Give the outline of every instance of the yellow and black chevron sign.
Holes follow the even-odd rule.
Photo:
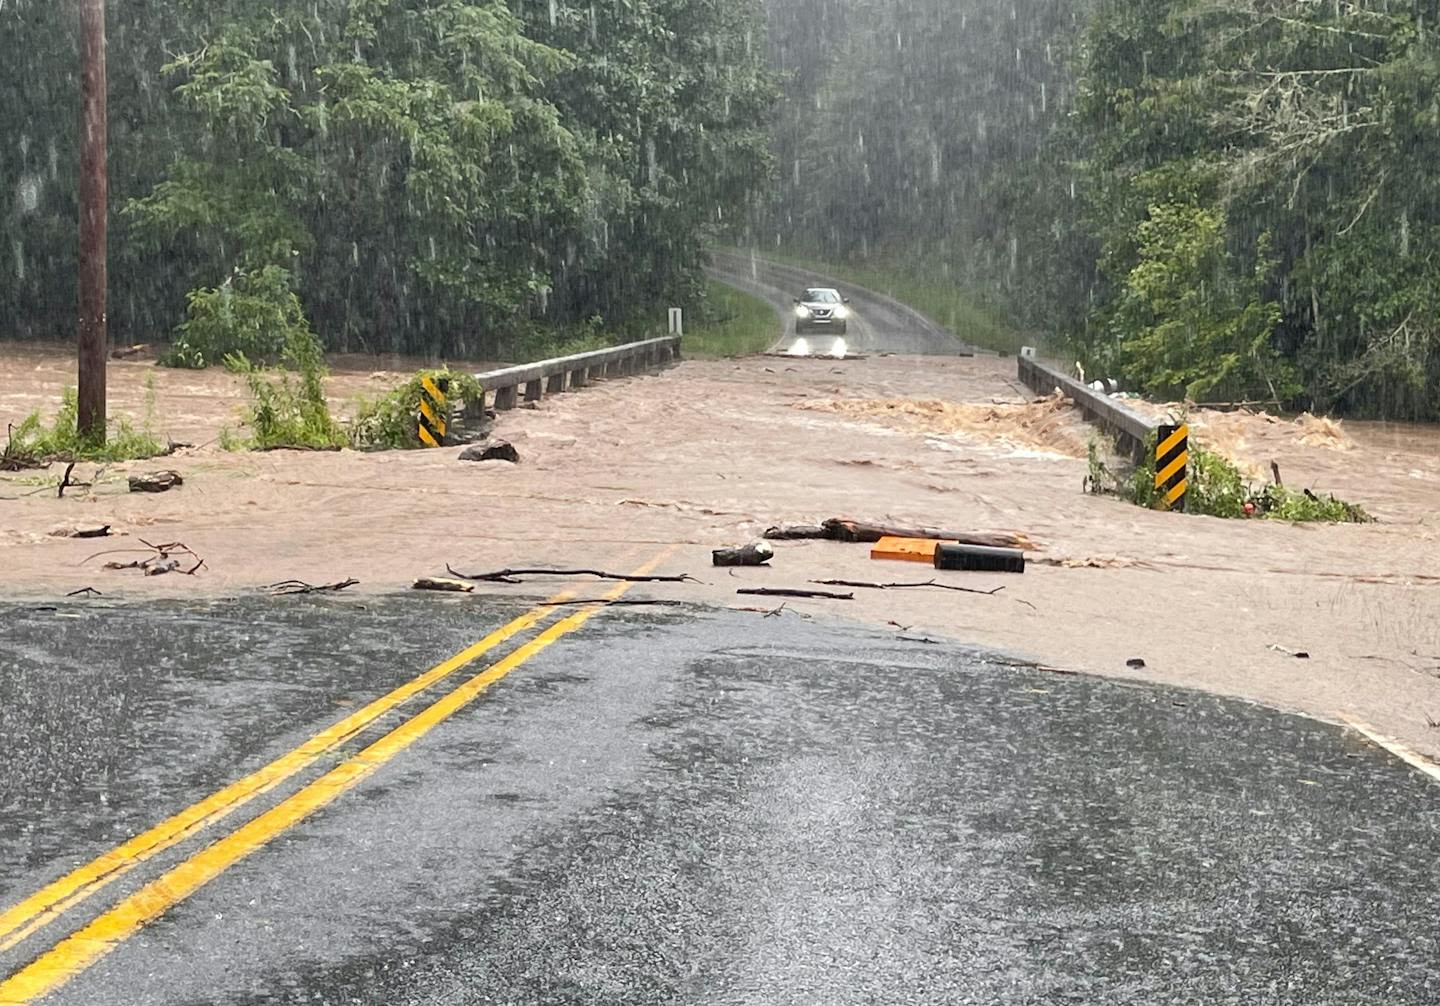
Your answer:
[[[445,444],[448,427],[449,412],[447,403],[448,381],[444,378],[436,380],[424,375],[421,380],[422,392],[419,406],[418,437],[426,447],[439,447]]]
[[[1188,425],[1161,425],[1158,429],[1155,456],[1155,484],[1161,509],[1184,511],[1188,486]]]

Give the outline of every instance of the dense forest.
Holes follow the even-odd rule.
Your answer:
[[[829,258],[936,268],[1062,348],[1151,392],[1207,401],[1259,400],[1362,414],[1431,419],[1440,414],[1440,206],[1437,202],[1440,109],[1436,3],[1333,0],[1002,0],[770,0],[772,49],[789,94],[777,127],[781,198],[757,227],[757,240],[810,248]]]
[[[769,122],[777,93],[766,61],[757,0],[130,0],[110,5],[109,41],[112,217],[110,328],[115,341],[151,341],[185,325],[196,339],[218,325],[311,325],[331,349],[484,354],[538,347],[559,332],[623,326],[667,303],[698,300],[705,242],[770,188]],[[79,83],[76,5],[68,0],[0,1],[0,191],[15,194],[0,207],[6,280],[0,286],[5,335],[64,338],[73,336]]]
[[[762,243],[932,273],[996,306],[1053,346],[1153,393],[1416,418],[1440,417],[1440,214],[1434,165],[1440,150],[1438,0],[1396,3],[1300,0],[767,0],[545,0],[137,0],[111,6],[112,337],[147,342],[178,330],[202,346],[215,328],[312,326],[330,349],[520,355],[567,336],[651,319],[664,303],[699,304],[706,243],[736,228]],[[0,4],[0,185],[7,281],[0,286],[7,335],[68,338],[72,333],[78,80],[75,3],[10,0]]]

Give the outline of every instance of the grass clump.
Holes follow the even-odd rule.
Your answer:
[[[1295,522],[1337,523],[1367,523],[1374,520],[1362,507],[1330,496],[1320,497],[1308,489],[1297,492],[1282,485],[1271,483],[1258,488],[1249,483],[1235,465],[1221,455],[1192,441],[1189,450],[1190,460],[1186,506],[1186,513],[1232,519],[1271,519]],[[1098,440],[1092,439],[1089,449],[1089,475],[1085,483],[1090,492],[1116,495],[1144,508],[1159,509],[1162,500],[1155,486],[1154,441],[1153,435],[1144,448],[1147,461],[1126,475],[1116,475],[1104,462]]]
[[[765,352],[772,347],[784,331],[773,307],[765,301],[712,280],[708,285],[706,309],[703,316],[692,323],[688,318],[683,343],[686,355],[701,358],[731,357]]]
[[[38,409],[10,430],[6,446],[0,454],[0,470],[16,470],[23,467],[37,467],[52,461],[115,462],[150,458],[167,453],[168,448],[153,433],[155,404],[153,381],[148,386],[145,418],[138,428],[124,416],[110,419],[104,440],[81,435],[78,429],[78,392],[74,387],[62,391],[61,405],[52,424],[47,425]]]
[[[379,397],[361,399],[349,435],[351,445],[362,450],[408,449],[422,447],[418,432],[418,415],[423,393],[422,383],[425,378],[448,382],[447,398],[452,402],[479,399],[484,392],[475,376],[442,368],[419,372],[405,384]]]

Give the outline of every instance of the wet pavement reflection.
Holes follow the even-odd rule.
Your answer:
[[[202,891],[52,998],[55,1003],[1045,1003],[1424,1004],[1439,1001],[1440,788],[1339,728],[1205,695],[1048,673],[965,648],[917,643],[835,622],[691,611],[658,615],[609,613],[536,659],[364,787]],[[5,718],[3,897],[7,904],[44,870],[42,859],[87,848],[109,817],[132,822],[156,778],[188,792],[279,745],[341,695],[376,692],[410,642],[402,626],[420,607],[402,599],[377,611],[326,603],[217,605],[196,621],[185,651],[102,676],[69,720],[55,707],[17,744],[14,715]],[[85,676],[56,658],[68,637],[53,613],[26,613],[0,648],[0,682],[8,701],[43,686],[25,668],[47,666],[55,683]],[[183,622],[184,605],[98,611],[72,624],[91,640],[90,665],[133,660],[135,649],[102,641]],[[503,613],[452,602],[425,607],[429,650],[456,644]],[[86,785],[97,778],[112,788],[102,808]],[[92,730],[94,721],[134,723],[132,731]]]

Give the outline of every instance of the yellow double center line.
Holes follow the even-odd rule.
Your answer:
[[[57,989],[138,930],[233,865],[351,789],[508,674],[565,635],[583,626],[601,607],[597,603],[568,616],[288,798],[141,888],[0,984],[0,1006],[20,1006]],[[0,916],[1,950],[12,946],[40,926],[141,863],[223,817],[294,775],[386,712],[544,618],[553,609],[542,605],[316,736],[297,749],[47,886]],[[620,598],[632,585],[624,582],[604,596],[605,601]],[[669,550],[637,571],[640,576],[659,565]]]

